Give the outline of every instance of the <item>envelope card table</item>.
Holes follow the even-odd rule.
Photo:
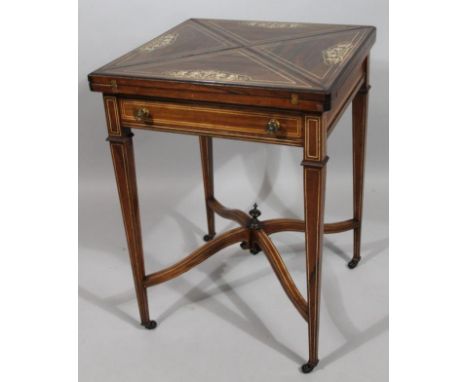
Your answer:
[[[190,19],[88,75],[91,90],[103,93],[108,135],[119,195],[142,326],[154,329],[157,322],[150,319],[147,297],[147,288],[174,278],[191,269],[225,247],[238,243],[253,254],[261,252],[266,256],[285,292],[308,326],[308,358],[301,371],[308,373],[317,365],[321,267],[323,235],[354,230],[354,246],[349,268],[357,267],[360,257],[366,129],[369,81],[369,51],[375,40],[375,28],[370,26],[320,24],[285,22]],[[132,137],[137,130],[191,134],[199,137],[208,229],[204,245],[173,265],[148,275],[145,271]],[[248,213],[223,206],[214,196],[212,137],[299,147],[303,153],[304,220],[290,218],[263,220],[256,204]],[[325,177],[327,160],[327,139],[348,104],[352,104],[353,216],[348,220],[324,224]],[[283,231],[305,232],[305,272],[307,280],[307,295],[302,297],[269,235]],[[217,235],[215,231],[215,214],[239,223],[239,227]]]

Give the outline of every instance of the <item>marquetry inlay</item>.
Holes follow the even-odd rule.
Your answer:
[[[213,101],[248,105],[246,98],[258,96],[264,106],[291,106],[295,109],[322,111],[323,93],[337,94],[331,89],[338,81],[341,71],[348,67],[347,63],[375,39],[375,28],[362,26],[317,24],[288,21],[282,22],[251,20],[230,20],[190,19],[163,33],[94,72],[91,77],[94,87],[109,93],[122,94],[135,91],[144,92],[151,96],[165,96],[165,86],[159,87],[163,82],[178,80],[184,99],[194,99],[193,86],[208,86],[203,91],[203,96],[214,97]],[[264,101],[265,89],[277,89],[279,93],[270,93],[275,102]],[[226,84],[230,89],[223,92],[223,99],[218,98],[219,90],[211,87]],[[240,84],[247,87],[245,93],[236,93],[232,88]],[[302,96],[302,91],[322,93],[320,96]],[[113,87],[111,81],[116,81]],[[184,85],[184,81],[191,84]]]
[[[164,35],[163,35],[156,38],[152,40],[140,48],[140,51],[147,52],[151,52],[155,50],[156,49],[163,48],[172,44],[175,42],[179,35],[178,33],[169,33]]]
[[[303,26],[303,24],[299,23],[276,22],[271,22],[249,21],[245,21],[240,23],[244,24],[242,25],[247,25],[247,26],[264,28],[273,29],[284,29],[297,28]]]
[[[199,80],[212,80],[235,81],[252,81],[251,77],[246,75],[222,71],[214,70],[177,70],[173,71],[168,71],[161,74],[172,77],[188,79]]]
[[[118,136],[121,134],[120,119],[119,120],[117,100],[114,96],[104,96],[105,110],[106,117],[109,135]]]
[[[350,42],[340,42],[329,48],[323,51],[322,52],[322,56],[325,64],[329,65],[333,65],[341,63],[353,47],[353,44]]]
[[[117,184],[139,312],[139,322],[147,329],[155,329],[158,323],[150,318],[147,289],[182,275],[223,249],[236,243],[253,254],[263,252],[286,294],[307,324],[308,354],[302,357],[308,361],[300,367],[303,373],[310,373],[318,364],[322,256],[324,235],[353,230],[352,258],[347,268],[354,269],[361,259],[361,236],[368,102],[369,54],[376,37],[376,28],[369,26],[235,20],[189,19],[89,74],[90,89],[103,94],[109,141]],[[151,273],[145,272],[144,255],[141,227],[132,131],[141,130],[199,136],[206,212],[208,230],[203,239],[207,243],[170,265]],[[304,210],[303,219],[263,219],[256,203],[248,214],[240,210],[225,207],[215,198],[213,164],[213,138],[228,139],[299,147],[302,153]],[[352,113],[352,148],[353,202],[352,213],[347,220],[324,224],[326,186],[327,138],[349,105]],[[305,295],[296,285],[270,235],[283,232],[303,232],[305,255]],[[238,223],[240,227],[221,233],[215,229],[215,214]]]
[[[321,160],[324,155],[323,148],[323,140],[327,138],[323,136],[322,127],[321,121],[319,117],[306,116],[305,121],[306,125],[305,130],[305,143],[304,158],[307,160],[315,160],[313,161]]]

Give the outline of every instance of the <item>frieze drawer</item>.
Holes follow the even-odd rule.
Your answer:
[[[120,99],[120,112],[122,124],[132,128],[140,128],[157,130],[210,135],[229,138],[233,137],[251,140],[294,145],[302,145],[303,139],[303,118],[301,114],[278,113],[266,111],[230,109],[222,107],[200,106],[176,103],[153,101],[147,101],[127,99]]]

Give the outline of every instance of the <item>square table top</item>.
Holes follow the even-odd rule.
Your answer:
[[[89,77],[91,89],[105,92],[105,86],[112,86],[118,82],[125,86],[165,88],[171,84],[179,88],[185,84],[198,91],[207,87],[228,87],[235,91],[242,88],[244,92],[268,91],[309,93],[314,94],[329,95],[350,69],[365,58],[375,40],[375,27],[366,26],[235,20],[189,19],[90,74]]]

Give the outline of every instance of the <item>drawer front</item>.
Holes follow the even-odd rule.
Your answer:
[[[206,134],[222,137],[262,141],[266,142],[293,145],[302,145],[303,137],[303,117],[299,114],[293,114],[210,107],[180,104],[166,102],[120,99],[120,111],[122,123],[133,128],[140,128],[196,134]]]

